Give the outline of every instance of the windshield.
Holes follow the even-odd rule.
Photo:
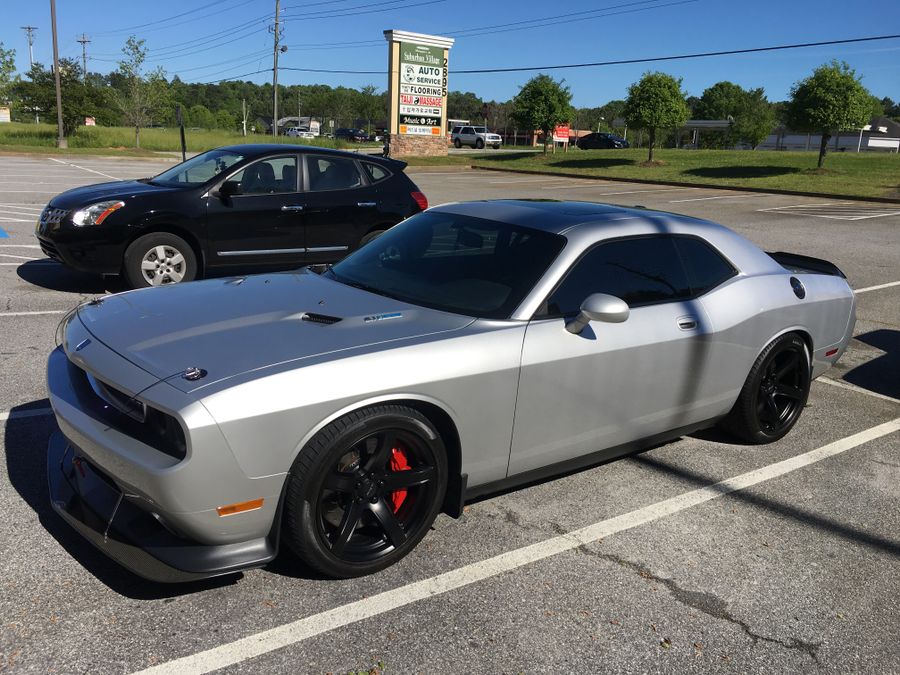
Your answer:
[[[325,275],[343,283],[410,303],[473,317],[507,319],[534,286],[563,247],[565,240],[559,235],[498,222],[443,212],[425,212],[404,221],[330,269]]]
[[[228,150],[212,150],[196,156],[175,166],[151,179],[150,184],[175,187],[189,187],[200,186],[243,159],[243,155]]]

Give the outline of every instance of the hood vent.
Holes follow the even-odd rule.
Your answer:
[[[314,323],[326,325],[334,324],[342,320],[341,318],[317,313],[306,312],[301,316],[301,320]]]

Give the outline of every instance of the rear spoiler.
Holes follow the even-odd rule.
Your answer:
[[[790,272],[801,273],[810,273],[823,274],[842,277],[846,279],[846,275],[833,263],[817,258],[786,252],[767,252],[768,255]]]

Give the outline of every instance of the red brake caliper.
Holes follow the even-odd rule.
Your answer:
[[[398,448],[393,448],[390,463],[391,470],[394,472],[410,470],[411,466],[409,464],[405,453]],[[407,496],[407,489],[403,488],[393,492],[390,497],[394,513],[398,511],[404,502]]]

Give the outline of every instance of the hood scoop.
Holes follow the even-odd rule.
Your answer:
[[[341,321],[343,318],[323,314],[308,312],[304,312],[301,316],[301,321],[309,322],[324,325],[331,325]]]

